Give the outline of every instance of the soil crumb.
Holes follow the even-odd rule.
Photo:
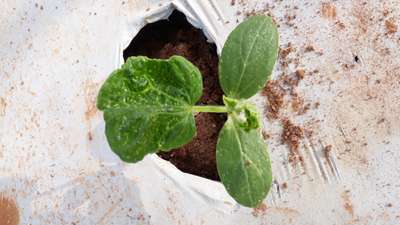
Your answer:
[[[264,88],[262,92],[262,95],[267,97],[269,104],[267,104],[266,109],[267,114],[266,116],[271,119],[277,119],[279,115],[279,113],[283,105],[284,101],[284,98],[283,100],[285,94],[283,88],[280,86],[279,81],[274,80],[270,80]]]
[[[324,154],[326,159],[329,159],[332,153],[332,145],[328,145],[324,147]]]
[[[6,197],[2,194],[0,192],[0,224],[3,225],[18,225],[19,223],[19,211],[15,202],[14,201]]]
[[[321,9],[322,15],[323,17],[332,19],[336,17],[336,7],[330,3],[322,3],[322,5]]]
[[[299,126],[294,125],[289,119],[283,119],[282,122],[283,128],[282,137],[281,135],[282,141],[282,143],[286,144],[289,148],[290,152],[289,157],[289,162],[293,162],[294,163],[299,162],[303,162],[304,161],[299,151],[300,144],[301,138],[302,140],[304,136],[304,132],[303,129]]]
[[[4,116],[6,111],[7,104],[5,100],[5,99],[0,97],[0,116]]]
[[[267,206],[265,203],[261,203],[260,205],[253,209],[252,214],[253,216],[257,217],[263,215],[265,215],[266,212],[268,207]]]
[[[309,52],[314,52],[315,50],[314,46],[310,45],[309,45],[305,47],[305,51],[306,53]]]
[[[298,69],[296,72],[296,76],[298,80],[300,80],[304,79],[305,75],[305,70],[303,69]]]
[[[341,196],[343,201],[343,206],[346,211],[353,217],[354,217],[354,212],[353,205],[350,199],[350,191],[347,190],[343,192]]]
[[[306,103],[298,93],[297,88],[300,83],[306,76],[306,72],[303,68],[298,68],[293,72],[284,72],[280,75],[278,79],[268,81],[266,85],[262,90],[261,94],[266,97],[267,102],[265,110],[266,112],[266,117],[269,119],[275,120],[285,117],[281,114],[282,108],[287,108],[287,104],[291,104],[293,113],[295,113],[298,115],[302,115],[306,113],[311,107],[311,103]],[[281,67],[285,69],[291,63],[297,64],[295,60],[289,57],[294,50],[295,52],[295,47],[289,42],[286,47],[280,49],[279,54],[279,59],[278,61]],[[306,51],[314,51],[314,47],[310,45],[306,47]]]
[[[222,97],[223,93],[219,85],[218,76],[218,57],[215,45],[208,43],[206,38],[201,30],[194,28],[186,19],[185,15],[175,10],[168,20],[164,20],[149,24],[143,28],[124,52],[124,59],[130,56],[144,55],[153,58],[168,58],[173,55],[180,55],[185,57],[200,69],[203,77],[203,95],[201,99],[197,104],[222,105]],[[216,158],[215,154],[218,135],[226,119],[226,114],[220,114],[200,113],[195,116],[197,131],[197,135],[192,142],[178,149],[165,153],[160,153],[159,156],[169,161],[182,171],[214,180],[219,180],[216,165]]]
[[[390,20],[386,20],[385,22],[385,26],[387,30],[388,33],[391,34],[396,33],[398,28],[396,24],[392,21]]]

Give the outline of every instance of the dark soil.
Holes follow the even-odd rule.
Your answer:
[[[130,56],[144,55],[153,58],[168,58],[173,55],[180,55],[185,57],[200,69],[202,73],[204,90],[202,98],[198,104],[223,105],[222,98],[223,93],[219,85],[218,78],[218,57],[215,45],[208,43],[206,38],[201,30],[195,28],[188,22],[183,14],[175,10],[169,19],[146,25],[139,33],[124,52],[124,59]],[[162,158],[168,160],[182,171],[214,180],[219,180],[216,165],[215,153],[218,134],[226,119],[226,114],[219,114],[201,113],[196,115],[197,135],[192,142],[178,149],[165,153],[158,153]]]

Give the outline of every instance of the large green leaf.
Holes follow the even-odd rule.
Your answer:
[[[159,150],[166,151],[179,147],[189,142],[196,135],[196,128],[191,106],[197,102],[202,94],[202,78],[199,70],[187,60],[179,56],[174,56],[167,60],[150,59],[146,57],[130,57],[122,68],[113,72],[100,89],[97,101],[97,107],[103,111],[106,124],[106,135],[111,148],[122,160],[129,162],[136,162],[142,159],[146,154],[153,153]]]
[[[276,26],[270,17],[264,16],[253,16],[239,25],[229,36],[223,48],[220,60],[219,67],[220,74],[219,75],[220,83],[225,94],[229,97],[239,99],[246,99],[257,93],[265,84],[272,72],[278,53],[278,32]]]
[[[241,122],[235,117],[230,116],[220,133],[217,145],[217,151],[216,155],[218,172],[221,180],[229,194],[240,204],[249,207],[255,207],[265,198],[272,184],[272,180],[271,167],[266,145],[261,136],[259,129],[252,129],[247,131],[241,127]]]

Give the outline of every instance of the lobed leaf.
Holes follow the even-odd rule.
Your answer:
[[[187,60],[179,56],[174,56],[167,60],[151,59],[140,56],[129,58],[122,68],[113,72],[100,89],[97,101],[97,107],[103,111],[106,124],[106,136],[111,149],[123,160],[129,162],[136,162],[142,159],[146,154],[157,152],[158,150],[167,151],[181,146],[189,142],[196,135],[196,130],[194,118],[191,108],[200,98],[202,94],[202,78],[199,70]]]
[[[223,48],[219,64],[219,78],[221,86],[225,94],[229,97],[239,99],[246,99],[257,93],[265,84],[272,72],[278,53],[278,32],[276,26],[270,17],[264,16],[253,16],[236,27],[229,36]]]
[[[249,207],[254,207],[261,203],[266,196],[272,184],[272,179],[271,166],[266,145],[261,136],[259,129],[252,129],[247,131],[240,126],[240,122],[234,116],[229,116],[228,119],[220,133],[217,145],[217,151],[216,155],[218,172],[222,182],[229,194],[240,204]]]

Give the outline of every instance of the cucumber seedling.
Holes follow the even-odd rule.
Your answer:
[[[262,89],[272,72],[278,53],[278,31],[271,18],[266,16],[253,16],[240,24],[231,32],[223,48],[219,63],[219,81],[224,93],[223,100],[224,106],[204,105],[196,105],[200,98],[203,90],[202,77],[198,68],[181,56],[173,56],[167,60],[157,59],[152,59],[142,56],[128,58],[125,64],[121,68],[114,71],[101,87],[97,100],[97,107],[104,112],[104,118],[106,125],[105,133],[110,147],[123,161],[132,163],[142,160],[147,154],[176,149],[190,142],[196,134],[194,114],[203,112],[212,113],[227,113],[228,117],[224,126],[220,132],[216,150],[217,169],[221,180],[227,191],[239,204],[249,207],[256,207],[266,196],[272,184],[271,166],[266,145],[262,137],[260,129],[260,120],[255,106],[246,101]]]

